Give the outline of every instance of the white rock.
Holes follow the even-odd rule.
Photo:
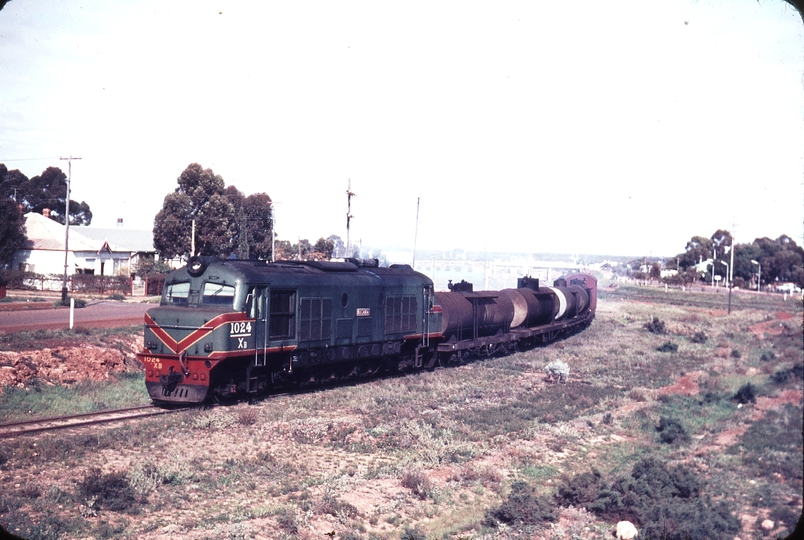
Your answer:
[[[616,526],[616,538],[619,540],[632,540],[638,536],[638,531],[632,523],[628,521],[619,521]]]
[[[766,530],[771,530],[773,529],[775,525],[774,521],[773,521],[769,519],[766,519],[762,522],[761,527]]]

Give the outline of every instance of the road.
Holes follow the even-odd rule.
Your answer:
[[[95,328],[107,328],[143,324],[145,312],[156,304],[140,303],[130,303],[114,301],[100,301],[74,311],[74,327]],[[69,328],[70,308],[0,311],[0,333],[5,334],[28,330],[50,329],[57,330]]]

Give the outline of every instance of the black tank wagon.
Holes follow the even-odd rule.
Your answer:
[[[314,383],[372,375],[378,372],[427,368],[460,362],[471,356],[488,356],[547,342],[585,327],[595,318],[596,278],[585,274],[573,274],[556,282],[554,287],[540,287],[537,279],[521,278],[517,289],[474,292],[468,283],[456,284],[450,292],[435,293],[431,279],[406,265],[379,267],[376,260],[348,260],[344,262],[246,261],[193,256],[186,267],[172,272],[166,280],[160,306],[150,309],[145,317],[144,349],[138,356],[146,368],[146,386],[154,402],[198,403],[210,397],[257,394],[276,387]]]

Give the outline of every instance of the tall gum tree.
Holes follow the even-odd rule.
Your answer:
[[[202,255],[227,257],[233,254],[239,258],[263,259],[270,257],[270,242],[272,231],[271,198],[266,194],[258,193],[247,197],[234,186],[226,187],[223,178],[194,162],[188,166],[177,179],[178,187],[165,197],[163,207],[155,217],[154,226],[154,246],[163,258]],[[191,253],[193,221],[195,221],[195,253]]]

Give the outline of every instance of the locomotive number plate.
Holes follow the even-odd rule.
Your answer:
[[[251,322],[245,321],[239,321],[235,322],[230,322],[230,337],[250,337],[252,330]]]
[[[151,357],[142,357],[142,361],[143,363],[150,364],[153,369],[160,370],[162,367],[162,363],[159,358]]]
[[[370,308],[357,308],[356,311],[356,316],[359,317],[366,317],[370,316]]]

